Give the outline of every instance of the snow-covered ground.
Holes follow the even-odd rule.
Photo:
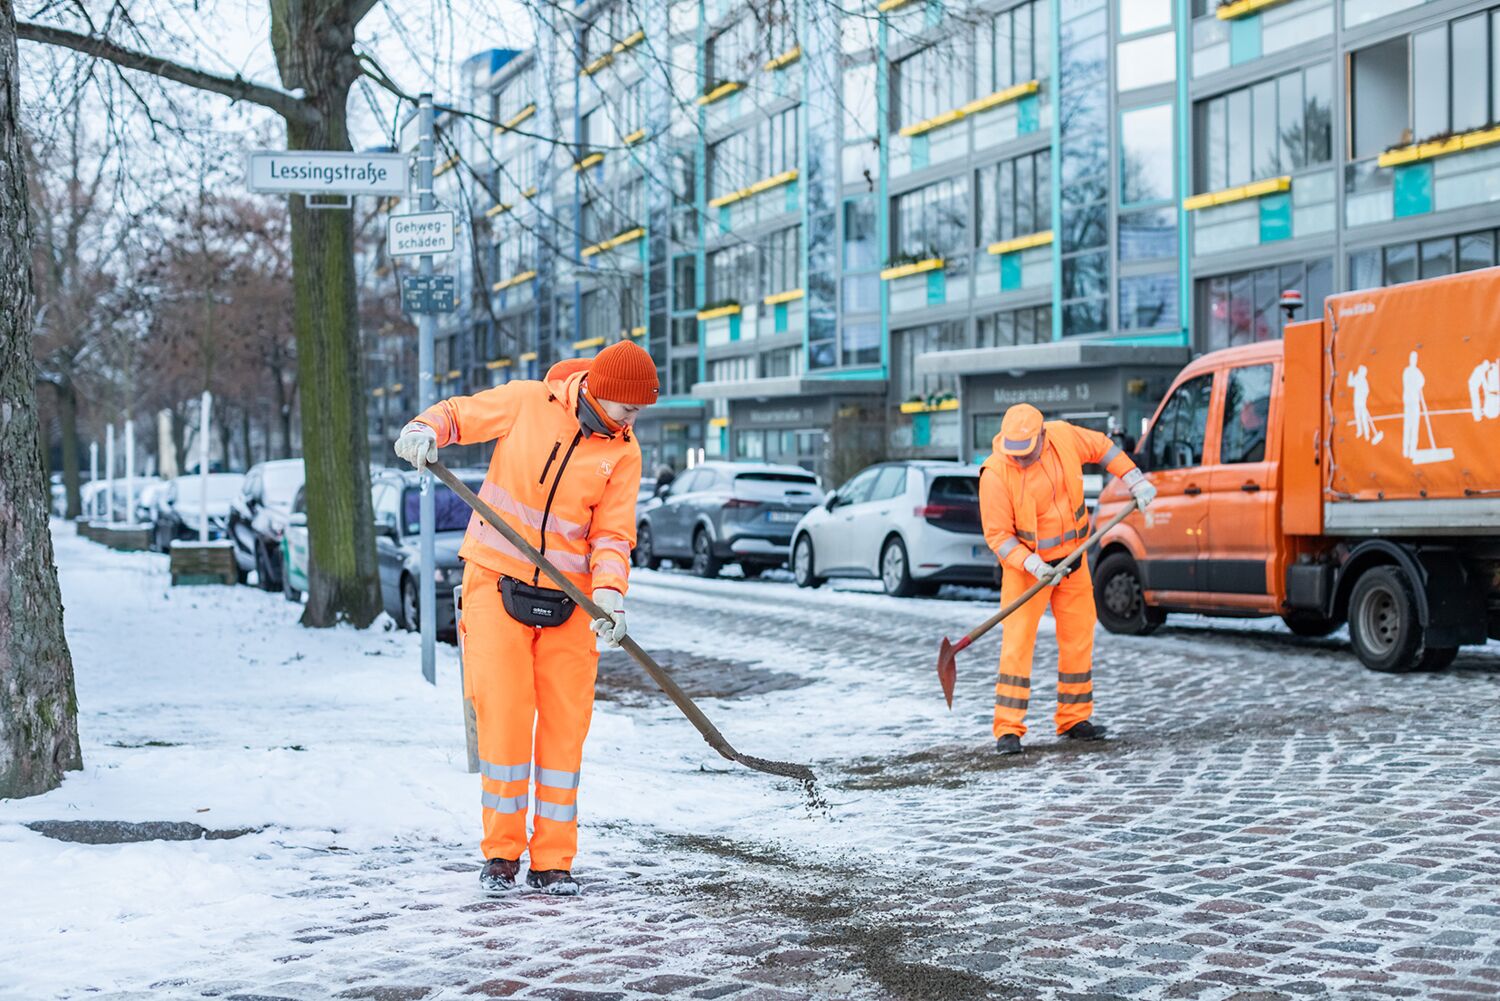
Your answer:
[[[296,623],[302,608],[251,588],[171,588],[164,556],[110,552],[54,526],[76,680],[85,768],[48,795],[0,803],[0,998],[102,997],[581,997],[589,984],[613,996],[972,998],[1021,982],[1038,998],[1061,986],[1119,997],[1161,997],[1175,977],[1216,985],[1186,996],[1225,997],[1252,982],[1202,941],[1236,935],[1250,952],[1283,949],[1288,923],[1321,921],[1297,961],[1316,971],[1348,940],[1386,966],[1447,948],[1446,969],[1500,971],[1500,911],[1443,912],[1497,896],[1500,865],[1461,862],[1500,843],[1500,769],[1454,732],[1453,707],[1480,706],[1462,726],[1494,726],[1500,657],[1493,648],[1465,653],[1452,672],[1398,680],[1361,670],[1339,640],[1295,641],[1277,624],[1178,619],[1152,639],[1101,636],[1094,670],[1102,714],[1121,738],[1081,756],[1051,737],[1050,620],[1042,626],[1026,760],[997,765],[988,740],[995,639],[962,656],[956,710],[945,709],[932,670],[938,638],[959,635],[994,610],[994,593],[946,589],[940,600],[891,600],[864,583],[804,592],[781,580],[704,582],[674,573],[637,573],[631,593],[632,635],[668,663],[742,752],[813,763],[828,806],[812,809],[795,785],[727,763],[617,654],[605,663],[580,789],[582,899],[561,904],[529,894],[488,902],[477,893],[478,779],[466,772],[456,650],[440,644],[437,687],[422,682],[417,637],[390,628],[307,630]],[[234,838],[92,845],[53,839],[25,825],[43,821],[186,821]],[[1341,866],[1385,865],[1388,887],[1352,903]],[[1434,914],[1433,932],[1394,930],[1392,914]],[[1061,942],[1088,931],[1094,944],[1065,964]],[[1268,892],[1263,867],[1297,860],[1286,876]],[[1291,965],[1267,985],[1307,982]]]

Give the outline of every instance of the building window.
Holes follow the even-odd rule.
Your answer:
[[[1119,325],[1121,330],[1141,331],[1178,328],[1178,279],[1175,272],[1119,278]]]
[[[755,299],[757,246],[747,243],[736,243],[713,252],[708,257],[708,304],[744,303]]]
[[[591,149],[612,147],[618,144],[618,140],[611,117],[609,108],[602,104],[581,117],[579,133],[580,157],[587,154]]]
[[[793,107],[770,117],[759,128],[762,138],[762,148],[759,169],[761,176],[772,176],[798,167],[799,161],[798,126],[800,107]]]
[[[880,326],[876,323],[844,323],[840,330],[842,364],[847,367],[878,365],[881,359],[881,345]]]
[[[763,280],[761,284],[763,296],[801,288],[800,226],[793,226],[771,233],[762,240]]]
[[[1013,85],[1046,76],[1049,64],[1048,45],[1050,41],[1048,22],[1049,5],[1033,0],[994,15],[979,25],[976,35],[975,70],[975,94],[984,95],[1003,90]]]
[[[1357,51],[1351,56],[1352,156],[1357,159],[1377,155],[1389,148],[1482,128],[1500,117],[1500,86],[1491,67],[1493,41],[1500,38],[1500,10],[1491,10]]]
[[[697,308],[696,275],[696,258],[690,255],[684,255],[673,258],[673,309],[679,311],[692,310]]]
[[[914,367],[917,357],[930,352],[961,349],[968,347],[965,321],[953,321],[896,331],[893,335],[893,377],[899,400],[905,401],[920,398],[955,388],[955,377],[948,375],[919,375]]]
[[[1170,26],[1172,22],[1172,0],[1120,0],[1118,18],[1120,35],[1127,36]]]
[[[1203,101],[1195,105],[1195,185],[1197,191],[1212,191],[1325,163],[1331,159],[1332,71],[1330,64],[1320,64]]]
[[[1415,242],[1407,242],[1355,252],[1349,256],[1350,288],[1356,290],[1394,284],[1494,266],[1500,241],[1495,230],[1483,230]]]
[[[970,209],[967,177],[953,177],[901,195],[893,199],[892,260],[920,260],[967,248]]]
[[[847,200],[844,204],[843,219],[843,237],[844,243],[843,262],[845,271],[854,271],[879,267],[880,257],[877,235],[876,204],[874,197],[862,197]]]
[[[796,347],[767,352],[761,356],[761,370],[760,374],[762,378],[785,378],[800,375],[802,371],[802,351],[800,347]]]
[[[978,318],[976,329],[976,347],[1003,347],[1051,342],[1053,338],[1052,323],[1052,311],[1050,304],[994,313]]]
[[[1118,43],[1116,64],[1118,89],[1122,92],[1172,82],[1176,75],[1176,37],[1174,32],[1164,32]]]
[[[978,242],[980,246],[1050,229],[1050,154],[1047,149],[978,169],[976,177],[979,225]]]
[[[955,35],[946,40],[924,48],[893,65],[891,124],[892,131],[959,107],[968,100],[968,61],[962,53],[962,45]]]
[[[1327,258],[1218,276],[1200,280],[1197,284],[1199,347],[1205,351],[1281,338],[1285,316],[1278,304],[1282,290],[1295,289],[1302,291],[1306,306],[1299,319],[1321,315],[1324,301],[1332,291],[1332,262]]]
[[[757,173],[756,134],[754,129],[736,133],[709,147],[709,198],[713,198],[732,193],[746,187],[764,175]]]
[[[1121,261],[1157,260],[1175,257],[1178,251],[1177,236],[1178,213],[1175,206],[1165,207],[1122,213],[1119,219],[1119,256]]]
[[[706,62],[707,84],[709,89],[728,81],[743,81],[749,78],[753,63],[757,69],[757,24],[754,17],[743,17],[708,41]],[[765,56],[760,56],[760,61],[764,61]]]
[[[1127,205],[1175,201],[1175,149],[1172,104],[1161,104],[1122,112],[1121,118],[1121,203]]]

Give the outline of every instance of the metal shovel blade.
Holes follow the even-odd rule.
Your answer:
[[[956,656],[957,650],[946,636],[941,642],[937,665],[937,673],[949,710],[952,708],[954,691],[956,680]]]

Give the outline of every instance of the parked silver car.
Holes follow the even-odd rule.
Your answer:
[[[799,587],[818,587],[830,577],[880,579],[887,593],[898,596],[934,593],[942,582],[995,586],[998,560],[983,538],[978,499],[979,470],[957,462],[909,461],[883,463],[867,468],[828,496],[822,505],[805,516],[795,528],[792,561],[793,574]]]
[[[738,563],[746,577],[757,577],[766,569],[783,565],[787,559],[794,525],[823,499],[816,476],[796,466],[719,462],[705,462],[680,474],[660,493],[660,503],[638,509],[637,545],[634,555],[637,566],[655,569],[664,557],[689,564],[696,575],[715,578],[725,563]]]

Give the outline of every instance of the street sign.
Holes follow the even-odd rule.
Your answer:
[[[452,211],[433,211],[390,216],[388,222],[388,252],[390,256],[431,255],[451,253],[455,248],[455,219]]]
[[[277,151],[255,150],[248,153],[246,174],[250,191],[254,192],[313,195],[320,194],[349,196],[364,195],[404,195],[408,189],[409,156],[399,153],[366,153],[323,151]]]
[[[402,277],[401,291],[402,307],[404,312],[416,315],[454,312],[456,308],[456,285],[454,277],[449,275],[408,275]]]

